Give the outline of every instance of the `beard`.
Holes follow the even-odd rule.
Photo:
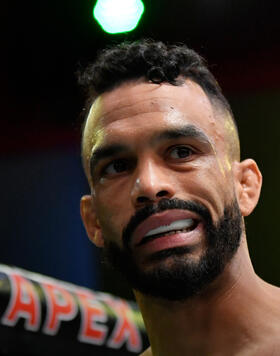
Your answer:
[[[181,301],[200,294],[222,273],[225,267],[235,254],[240,244],[242,232],[242,218],[238,204],[235,198],[230,205],[225,207],[223,214],[215,224],[212,219],[209,210],[201,204],[193,201],[185,201],[177,199],[162,199],[158,204],[147,206],[137,212],[131,219],[123,232],[123,248],[105,237],[105,242],[104,253],[105,260],[109,265],[123,274],[132,288],[150,296],[161,298],[174,301]],[[151,254],[149,260],[151,267],[145,270],[137,262],[130,247],[130,243],[133,232],[138,225],[147,218],[152,215],[169,209],[183,209],[194,212],[202,218],[204,229],[204,234],[206,241],[206,249],[197,260],[190,258],[192,247],[181,246],[164,250]]]

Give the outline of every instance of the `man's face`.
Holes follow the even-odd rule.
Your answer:
[[[226,137],[231,133],[221,111],[212,105],[200,86],[187,79],[184,85],[154,84],[143,82],[130,82],[100,96],[92,106],[85,129],[84,142],[84,150],[91,187],[94,216],[92,223],[104,242],[107,253],[117,266],[130,272],[128,276],[134,287],[152,295],[157,294],[149,289],[157,282],[157,291],[161,280],[168,284],[167,274],[170,281],[180,274],[179,284],[186,279],[196,278],[202,270],[211,274],[211,278],[202,276],[203,281],[197,286],[189,284],[192,293],[186,291],[180,297],[194,294],[219,273],[230,259],[238,247],[241,233],[241,217],[235,195],[232,162],[227,145]],[[173,287],[165,296],[170,299],[177,289]],[[137,279],[149,278],[149,287]],[[216,254],[217,259],[223,263],[217,266],[213,260]],[[180,276],[185,269],[188,275]],[[208,271],[212,264],[215,271]],[[207,256],[209,266],[205,266]]]

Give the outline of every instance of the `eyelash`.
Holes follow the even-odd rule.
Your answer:
[[[187,145],[177,145],[170,147],[168,150],[169,156],[170,154],[170,153],[175,151],[177,149],[181,149],[179,148],[183,149],[188,150],[189,154],[188,153],[187,157],[180,157],[176,159],[186,159],[190,156],[195,153],[195,150],[189,146]]]
[[[102,168],[100,172],[100,176],[102,177],[110,174],[111,173],[106,173],[106,168],[107,170],[109,166],[117,163],[123,163],[125,162],[127,166],[132,166],[132,163],[128,161],[130,160],[128,160],[123,158],[124,159],[120,158],[119,159],[115,159],[111,161]]]

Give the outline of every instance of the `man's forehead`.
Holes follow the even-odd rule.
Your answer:
[[[184,84],[179,86],[175,86],[167,83],[161,84],[156,84],[144,82],[128,82],[113,90],[105,93],[99,96],[92,105],[88,116],[85,128],[85,134],[84,138],[89,135],[94,135],[108,125],[115,121],[138,115],[156,112],[160,113],[162,112],[170,117],[169,123],[172,123],[171,118],[182,119],[189,114],[192,116],[198,115],[203,111],[208,114],[204,121],[215,121],[211,103],[199,85],[190,80],[186,80]]]
[[[114,119],[118,118],[122,118],[125,113],[135,110],[140,113],[146,110],[150,111],[157,110],[161,111],[173,105],[179,109],[183,109],[185,103],[189,100],[193,101],[195,99],[197,104],[204,106],[211,106],[208,98],[200,86],[192,81],[188,79],[182,85],[177,86],[167,83],[163,83],[157,84],[145,82],[127,82],[112,91],[106,92],[97,99],[93,105],[94,111],[90,112],[96,117],[98,116],[100,120],[106,117],[109,121],[112,114],[114,115]]]

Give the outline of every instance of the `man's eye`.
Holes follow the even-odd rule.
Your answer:
[[[186,158],[193,154],[193,150],[187,146],[177,146],[171,149],[169,154],[171,158],[178,159]]]
[[[117,159],[119,160],[115,160],[103,168],[102,173],[104,175],[111,175],[121,173],[127,170],[128,170],[129,166],[128,162],[125,160]]]

